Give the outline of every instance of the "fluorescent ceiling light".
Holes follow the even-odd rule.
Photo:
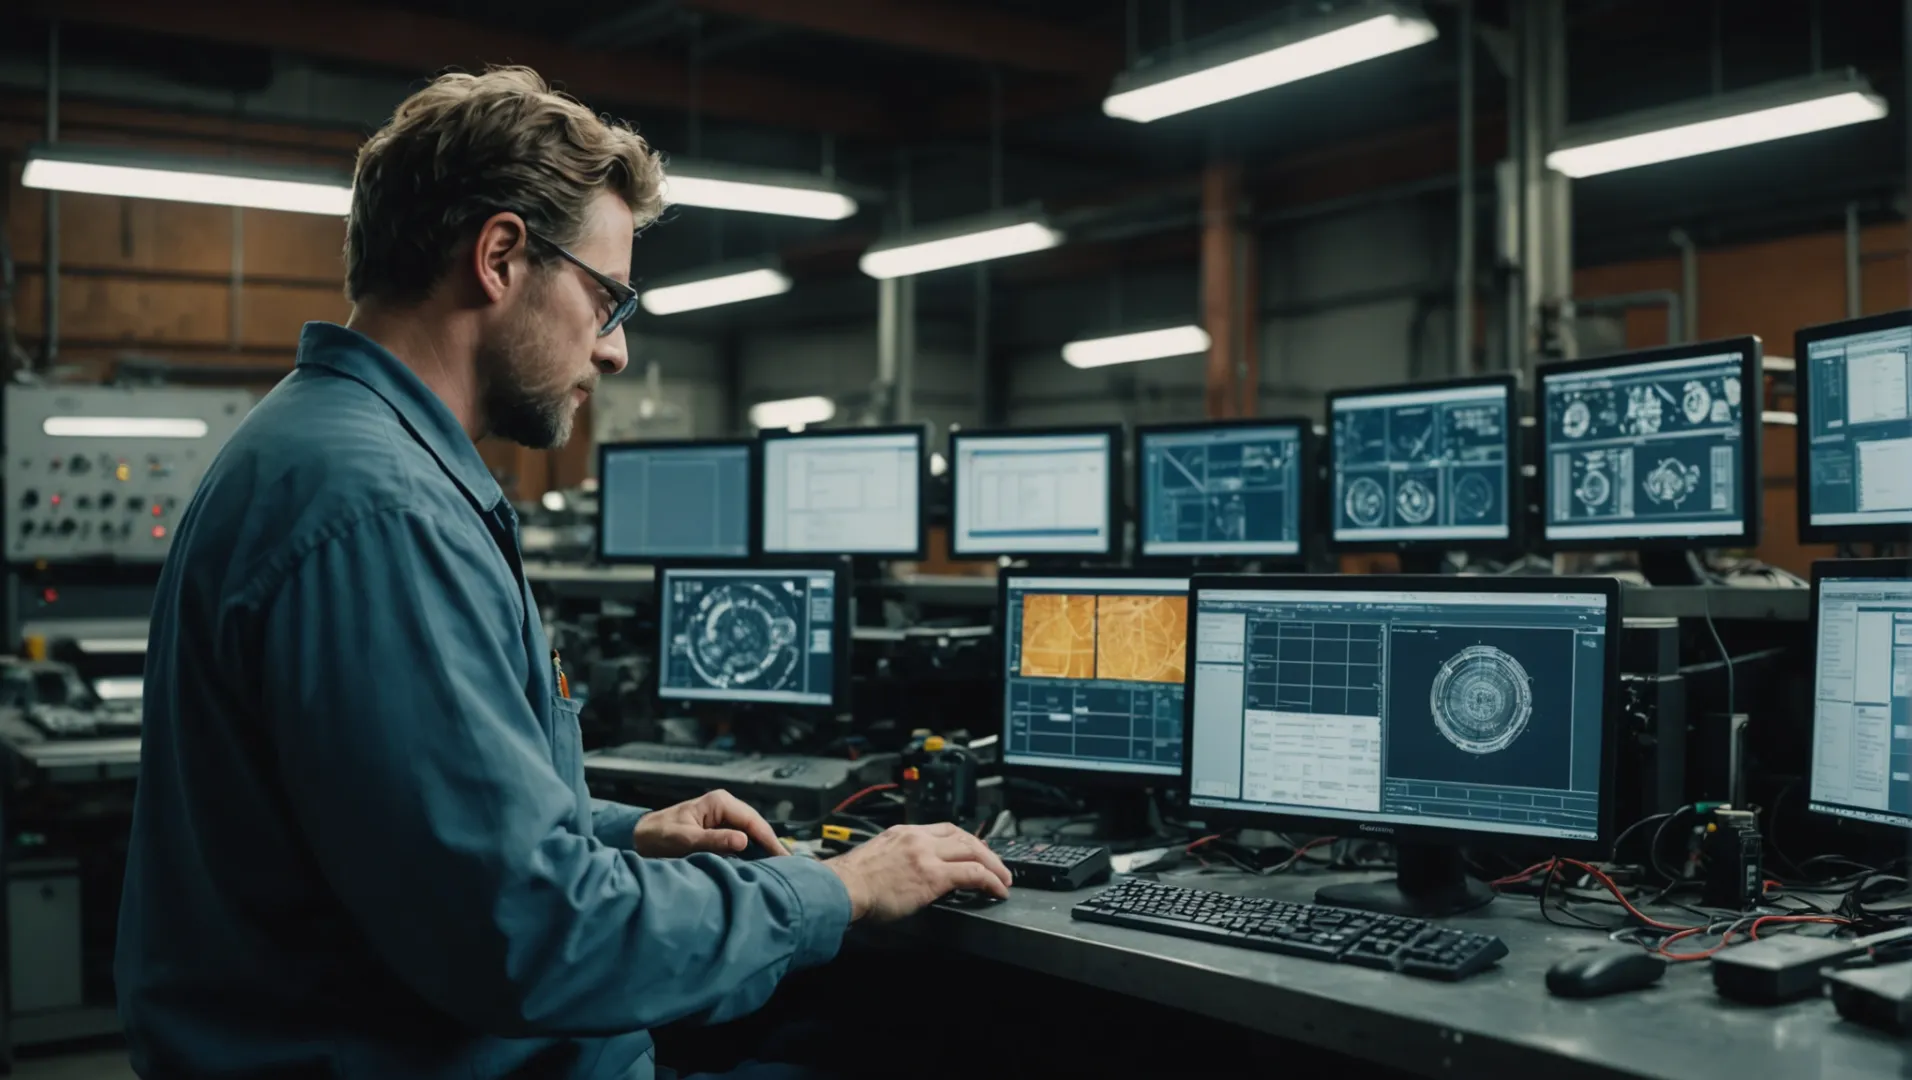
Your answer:
[[[53,416],[42,420],[42,434],[57,437],[182,439],[204,438],[209,430],[206,421],[194,418],[114,417]]]
[[[1163,64],[1136,69],[1118,75],[1102,107],[1112,117],[1145,123],[1297,81],[1430,42],[1438,36],[1435,26],[1412,8],[1390,5],[1360,5],[1338,14],[1271,31],[1244,35],[1232,43]]]
[[[863,272],[872,277],[884,279],[914,275],[1047,249],[1061,244],[1064,234],[1050,227],[1038,214],[992,215],[951,223],[936,229],[914,233],[878,244],[867,250],[858,263]]]
[[[669,204],[826,220],[842,220],[857,213],[857,201],[820,178],[804,174],[751,170],[702,162],[672,163],[667,168],[664,195]]]
[[[136,700],[143,697],[143,677],[135,676],[119,676],[115,677],[103,677],[95,681],[93,688],[102,700],[111,701]]]
[[[755,428],[773,430],[780,429],[801,430],[808,425],[826,422],[836,415],[836,406],[830,398],[819,396],[802,397],[763,402],[750,407],[749,418]]]
[[[656,285],[644,291],[639,299],[645,309],[653,315],[666,315],[777,295],[790,291],[792,280],[778,268],[759,265],[752,268],[706,271],[706,276],[672,283]]]
[[[1575,179],[1765,142],[1882,118],[1888,114],[1888,105],[1863,78],[1850,70],[1762,86],[1568,129],[1560,146],[1546,157],[1548,167]]]
[[[1065,362],[1075,368],[1086,369],[1207,352],[1212,339],[1203,328],[1194,324],[1176,327],[1075,341],[1062,346],[1062,355]]]
[[[148,642],[147,638],[83,638],[75,641],[75,645],[82,653],[90,655],[119,655],[142,654],[147,651]]]
[[[23,186],[44,190],[320,214],[344,217],[350,209],[351,191],[347,178],[321,172],[217,160],[146,154],[114,147],[79,147],[57,144],[31,147],[23,174]]]

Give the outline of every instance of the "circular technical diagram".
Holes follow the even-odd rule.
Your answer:
[[[1385,512],[1386,494],[1377,481],[1369,477],[1356,478],[1349,486],[1344,499],[1344,508],[1349,519],[1358,527],[1371,528],[1381,525]]]
[[[1741,398],[1741,384],[1738,376],[1727,376],[1723,381],[1724,396],[1728,404],[1735,408],[1739,406]]]
[[[718,586],[703,596],[692,614],[689,629],[689,658],[697,674],[714,688],[779,689],[790,679],[798,663],[797,622],[789,615],[788,602],[763,584],[735,583]]]
[[[1706,422],[1711,412],[1712,400],[1711,394],[1705,384],[1697,380],[1693,380],[1686,383],[1683,389],[1682,410],[1689,423],[1698,424]]]
[[[1663,417],[1663,403],[1653,386],[1637,386],[1628,389],[1626,413],[1622,427],[1626,434],[1646,435],[1655,434],[1660,430]]]
[[[1575,491],[1575,496],[1590,509],[1597,508],[1605,504],[1611,493],[1611,483],[1604,472],[1590,471],[1584,475],[1580,484]]]
[[[1489,645],[1469,646],[1444,663],[1434,678],[1430,695],[1431,712],[1438,730],[1458,749],[1478,756],[1494,753],[1509,747],[1525,729],[1532,711],[1532,687],[1524,667],[1511,654]]]
[[[1436,498],[1431,488],[1422,480],[1411,478],[1403,481],[1396,494],[1396,507],[1403,521],[1412,525],[1424,524],[1433,516],[1436,505]]]
[[[1664,458],[1648,474],[1643,483],[1644,490],[1652,501],[1659,504],[1670,504],[1676,508],[1700,486],[1701,470],[1697,465],[1686,464],[1675,458]]]
[[[1460,477],[1455,485],[1453,495],[1456,520],[1473,521],[1483,521],[1493,509],[1494,499],[1493,487],[1486,478],[1476,473],[1470,473]]]
[[[1567,438],[1579,438],[1585,435],[1590,428],[1592,419],[1591,410],[1584,400],[1575,399],[1567,405],[1562,418],[1562,431]]]

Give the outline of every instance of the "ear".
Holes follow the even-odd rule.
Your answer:
[[[492,303],[498,302],[525,271],[526,263],[517,257],[525,250],[529,237],[524,221],[516,213],[501,212],[486,220],[477,235],[472,255],[472,268],[479,286]]]

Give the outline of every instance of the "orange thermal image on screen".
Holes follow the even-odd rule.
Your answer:
[[[1126,681],[1177,683],[1184,682],[1187,633],[1187,600],[1185,596],[1128,596],[1098,597],[1096,677]]]
[[[1095,677],[1096,599],[1093,595],[1033,594],[1023,600],[1020,674],[1025,677],[1088,679]]]

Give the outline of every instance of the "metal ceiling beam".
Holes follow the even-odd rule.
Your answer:
[[[820,33],[1035,72],[1055,73],[1108,78],[1121,68],[1121,43],[1046,21],[980,9],[976,5],[924,0],[831,0],[821,3],[793,3],[788,0],[686,0],[687,5],[704,11],[781,24]]]
[[[447,18],[355,5],[279,6],[224,0],[187,0],[159,5],[142,0],[34,0],[36,12],[46,18],[289,52],[423,74],[451,67],[474,69],[493,63],[527,64],[580,98],[598,104],[683,107],[689,98],[690,76],[685,63],[664,55],[597,52]],[[883,105],[872,96],[827,90],[771,77],[707,69],[700,74],[699,108],[708,116],[802,129],[872,136],[890,135],[897,129]]]

